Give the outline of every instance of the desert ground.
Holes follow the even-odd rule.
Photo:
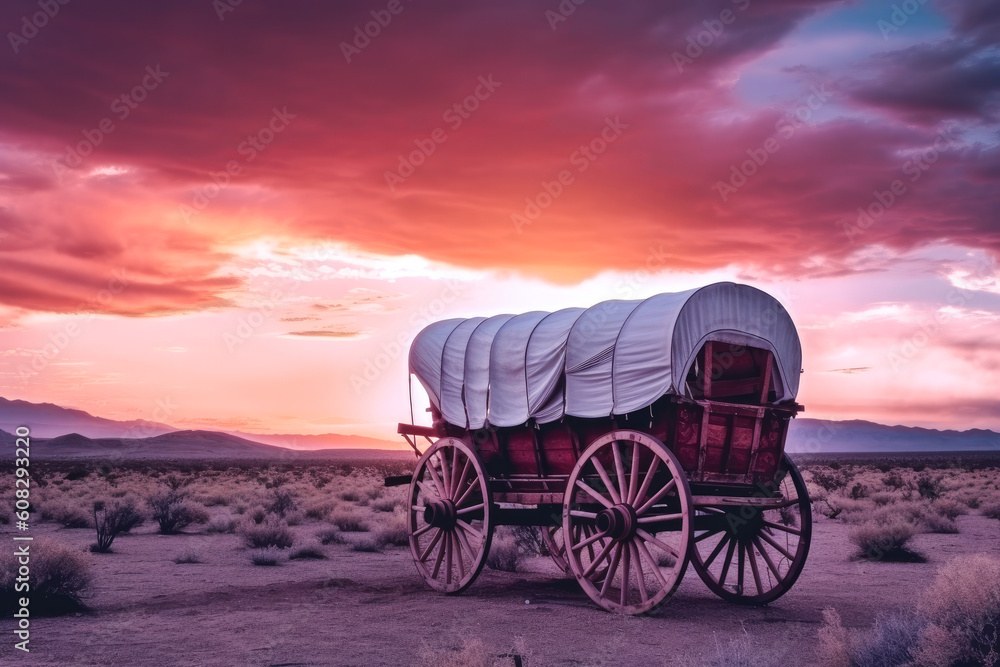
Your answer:
[[[6,612],[0,623],[3,661],[45,665],[410,665],[514,665],[516,654],[524,665],[802,665],[830,663],[830,608],[840,614],[848,664],[875,664],[869,656],[887,649],[875,627],[888,619],[909,618],[927,606],[927,591],[954,558],[1000,553],[1000,460],[942,458],[938,460],[803,460],[803,468],[814,502],[814,532],[808,563],[793,590],[766,608],[733,607],[712,594],[690,567],[678,593],[652,617],[619,617],[599,609],[548,559],[511,535],[497,539],[495,550],[514,552],[515,572],[486,567],[477,581],[460,596],[446,596],[430,590],[418,576],[405,541],[402,511],[406,487],[383,488],[382,476],[405,471],[406,463],[226,465],[133,464],[114,468],[95,462],[48,463],[36,467],[31,534],[43,544],[59,543],[73,552],[71,561],[86,572],[90,584],[78,591],[82,607],[57,616],[32,617],[30,655],[13,649],[14,622]],[[109,553],[89,553],[95,538],[93,500],[112,504],[132,500],[146,522],[115,538]],[[161,534],[149,497],[179,502],[184,517],[174,534]],[[277,532],[282,548],[254,549],[247,545],[262,526]],[[8,522],[0,531],[8,545],[16,529]],[[13,507],[12,493],[4,492],[4,506]]]

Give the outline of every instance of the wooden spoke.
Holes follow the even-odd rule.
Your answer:
[[[483,503],[478,503],[478,504],[461,509],[456,511],[457,515],[462,515],[466,514],[483,509],[484,505]]]
[[[614,555],[610,565],[605,575],[605,578],[600,593],[602,598],[606,597],[618,567],[622,549],[620,544],[615,545]]]
[[[740,593],[742,596],[744,589],[744,563],[745,559],[744,548],[744,544],[741,542],[738,543],[738,564],[737,573],[738,579],[737,586]]]
[[[654,515],[644,516],[637,519],[638,523],[643,524],[656,522],[677,520],[682,519],[685,515],[682,513],[674,513],[676,514]]]
[[[451,538],[455,547],[456,555],[456,562],[458,567],[459,577],[461,579],[465,577],[465,571],[462,548],[461,544],[457,537],[458,531],[451,533]]]
[[[422,505],[411,505],[411,509],[418,512],[422,513],[426,510],[426,506]]]
[[[616,489],[603,465],[595,455],[591,460],[607,490],[612,500],[612,503],[607,503],[603,500],[600,502],[605,502],[606,506],[610,507],[611,505],[621,503],[621,497]],[[578,485],[585,486],[582,481],[578,481]]]
[[[451,493],[451,497],[454,498],[458,496],[462,485],[466,480],[469,468],[472,462],[470,458],[466,458],[463,468],[459,476],[454,481]]]
[[[467,539],[463,531],[457,529],[454,533],[456,537],[459,541],[461,545],[468,554],[470,558],[474,558],[475,550],[471,548],[470,544]]]
[[[765,520],[763,523],[764,526],[777,530],[792,534],[793,535],[800,536],[802,535],[802,531],[791,527],[773,523]]]
[[[726,535],[719,542],[715,548],[708,557],[705,562],[705,568],[707,569],[719,554],[724,546],[731,540],[730,536]]]
[[[422,480],[415,480],[417,486],[424,494],[427,499],[431,501],[441,499],[441,496],[433,490],[426,488],[429,486]]]
[[[473,535],[478,539],[481,540],[483,539],[483,535],[469,524],[460,518],[456,520],[458,526],[462,527],[465,530]]]
[[[412,533],[413,537],[418,537],[423,534],[430,530],[434,526],[431,524],[427,524]]]
[[[720,533],[723,529],[717,529],[715,530],[711,530],[699,535],[694,538],[694,543],[698,543],[704,540]]]
[[[590,563],[584,571],[582,576],[589,577],[600,563],[607,557],[611,550],[616,545],[613,540],[606,545]]]
[[[453,538],[453,534],[449,532],[446,537],[446,553],[447,551],[446,560],[447,561],[446,568],[446,583],[451,584],[452,574],[453,552],[452,546]]]
[[[596,519],[597,513],[589,512],[581,510],[571,510],[570,513],[571,516],[579,518],[592,519]]]
[[[429,460],[426,469],[430,475],[437,491],[433,496],[434,498],[443,499],[447,498],[446,491],[446,487],[443,485],[441,480],[434,468],[433,464]]]
[[[641,601],[645,603],[648,601],[648,593],[645,584],[645,574],[642,565],[641,559],[636,545],[636,541],[633,540],[628,542],[631,555],[631,559],[635,566],[637,580]]]
[[[579,550],[589,546],[595,542],[603,537],[603,534],[597,533],[573,545],[572,550]]]
[[[729,546],[728,546],[723,568],[718,581],[719,586],[724,586],[732,560],[733,555],[737,541],[735,538],[729,540]]]
[[[626,480],[625,470],[621,453],[618,441],[614,440],[611,444],[613,453],[613,458],[618,484],[618,489],[620,500],[616,502],[623,502],[628,498],[629,492],[629,486]]]
[[[663,542],[646,531],[641,529],[637,529],[636,535],[646,541],[655,545],[675,558],[678,558],[680,554],[678,553],[677,549]]]
[[[631,467],[629,481],[629,489],[628,493],[627,504],[634,505],[635,501],[635,497],[638,490],[638,486],[640,451],[640,444],[633,440]]]
[[[644,514],[661,499],[676,487],[677,482],[676,478],[671,480],[665,485],[639,508],[636,510],[636,514],[640,516]]]
[[[667,583],[656,561],[652,556],[645,545],[641,540],[636,540],[634,543],[638,551],[647,561],[655,578],[657,579],[661,587],[666,587]]]
[[[440,544],[432,573],[431,574],[431,578],[436,580],[442,563],[444,559],[446,549],[445,547],[447,540],[443,539]],[[447,534],[442,531],[443,536]]]
[[[762,585],[757,562],[755,555],[753,546],[751,542],[746,542],[746,549],[758,596],[759,595],[763,594],[764,590]]]
[[[627,603],[627,596],[630,585],[630,572],[631,550],[626,547],[631,543],[627,542],[620,544],[619,550],[623,553],[623,560],[620,590],[620,604],[624,607]]]
[[[773,562],[770,556],[763,547],[759,539],[754,537],[754,543],[761,554],[771,572],[776,580],[780,581],[782,577],[781,576],[778,569]]]
[[[656,456],[654,456],[649,468],[642,483],[633,500],[630,504],[634,506],[645,499],[655,474],[657,471],[661,460]]]
[[[770,536],[763,532],[759,533],[759,537],[770,545],[777,550],[777,551],[790,560],[794,559],[794,555],[792,554],[786,549],[773,540]]]
[[[422,553],[418,559],[418,562],[422,563],[426,560],[430,553],[437,544],[443,535],[443,531],[439,529],[424,551]]]
[[[461,506],[467,499],[470,494],[474,491],[479,489],[479,485],[475,479],[472,483],[462,494],[455,502],[456,506]]]
[[[613,507],[613,503],[609,502],[607,499],[581,480],[578,480],[575,485],[583,490],[607,508]]]

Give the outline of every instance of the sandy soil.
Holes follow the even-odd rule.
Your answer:
[[[848,627],[868,628],[878,614],[914,604],[940,565],[959,553],[1000,552],[1000,532],[995,521],[975,515],[959,517],[960,534],[920,534],[911,544],[930,559],[924,564],[852,562],[846,526],[820,517],[816,525],[809,561],[795,589],[768,608],[736,608],[714,597],[690,568],[678,593],[654,617],[620,618],[600,610],[569,580],[559,576],[546,558],[528,561],[528,572],[513,574],[485,569],[477,582],[461,596],[447,597],[427,589],[418,577],[405,547],[378,554],[358,553],[341,544],[324,547],[329,560],[287,561],[277,567],[252,567],[238,538],[232,535],[154,535],[148,526],[115,542],[115,554],[93,556],[95,585],[89,601],[92,612],[69,617],[34,620],[30,656],[14,655],[11,619],[0,620],[0,656],[25,664],[94,665],[411,665],[461,648],[470,639],[479,638],[496,654],[511,650],[520,636],[531,665],[714,664],[737,643],[765,657],[760,664],[810,664],[823,607],[834,606]],[[92,541],[92,531],[43,524],[35,531],[81,547]],[[206,563],[177,565],[171,559],[192,548]],[[304,537],[316,531],[317,523],[295,528]]]

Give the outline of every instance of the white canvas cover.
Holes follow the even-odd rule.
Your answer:
[[[510,313],[487,318],[477,326],[470,337],[467,347],[465,361],[464,392],[466,412],[468,419],[468,428],[475,429],[484,427],[487,415],[491,351],[494,338],[501,327],[514,316]],[[511,350],[512,354],[517,354],[518,350]]]
[[[719,283],[684,292],[656,295],[644,300],[603,302],[587,309],[568,309],[549,314],[536,312],[470,320],[448,320],[426,327],[415,339],[410,352],[410,366],[449,422],[478,429],[488,423],[497,426],[514,426],[532,419],[543,424],[564,416],[599,417],[642,409],[666,394],[686,392],[684,380],[701,346],[710,340],[770,349],[774,354],[773,374],[778,401],[793,400],[797,394],[801,361],[800,341],[789,315],[777,300],[756,288],[732,283]],[[464,366],[457,362],[465,343]]]

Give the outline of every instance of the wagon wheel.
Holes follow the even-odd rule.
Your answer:
[[[764,605],[778,598],[790,589],[801,572],[808,554],[812,527],[811,507],[804,481],[796,466],[786,455],[779,466],[773,487],[761,485],[761,490],[768,495],[779,493],[788,500],[788,506],[776,509],[766,509],[749,506],[729,507],[697,507],[699,528],[706,524],[706,529],[696,531],[691,547],[691,561],[699,575],[712,591],[729,602],[747,605]]]
[[[481,571],[491,544],[493,528],[491,513],[493,508],[492,495],[481,461],[469,445],[458,439],[449,437],[437,440],[418,461],[410,486],[408,519],[409,545],[418,571],[431,587],[449,594],[459,593],[470,585]]]
[[[554,563],[564,574],[568,575],[572,574],[565,552],[565,543],[562,526],[541,526],[541,538],[551,559]]]
[[[569,477],[563,505],[563,535],[568,536],[566,553],[572,572],[590,598],[606,610],[628,614],[638,614],[652,611],[674,593],[681,581],[688,562],[688,545],[692,537],[691,500],[687,479],[674,455],[658,440],[644,433],[617,429],[595,440],[580,457]]]

